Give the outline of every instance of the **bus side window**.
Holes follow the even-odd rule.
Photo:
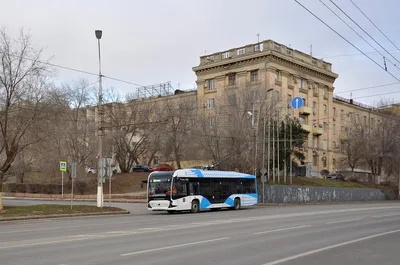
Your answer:
[[[189,189],[190,195],[199,195],[200,193],[200,183],[195,179],[191,179],[189,185]]]
[[[256,193],[256,181],[255,180],[251,180],[251,193]]]
[[[243,193],[242,186],[242,180],[240,179],[235,179],[232,184],[233,188],[232,186],[232,193],[236,194],[240,194]]]
[[[247,179],[245,180],[243,180],[243,192],[244,194],[251,193],[251,180]]]

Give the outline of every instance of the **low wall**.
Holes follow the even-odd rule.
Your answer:
[[[352,201],[371,201],[386,200],[387,196],[380,189],[366,188],[341,188],[319,187],[296,186],[276,185],[265,185],[265,203],[302,203],[325,202]],[[259,186],[259,202],[263,202],[262,191],[262,186]]]

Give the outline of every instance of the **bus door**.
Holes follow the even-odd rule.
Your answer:
[[[211,181],[212,197],[212,202],[210,203],[222,203],[225,201],[222,190],[222,180],[216,179],[212,179]]]

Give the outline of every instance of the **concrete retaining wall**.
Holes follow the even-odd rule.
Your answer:
[[[340,188],[318,187],[297,186],[275,185],[265,185],[265,203],[301,203],[324,202],[351,201],[371,201],[386,200],[387,196],[379,189],[365,188]],[[263,202],[262,191],[262,186],[258,186],[259,202]]]

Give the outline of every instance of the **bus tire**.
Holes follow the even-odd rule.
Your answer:
[[[233,209],[236,210],[240,210],[241,206],[240,199],[238,198],[237,197],[234,201],[234,205]]]
[[[170,214],[174,214],[176,212],[173,210],[168,210],[167,212]]]
[[[197,200],[193,200],[191,206],[191,211],[192,213],[196,213],[200,212],[200,210],[199,201]]]

